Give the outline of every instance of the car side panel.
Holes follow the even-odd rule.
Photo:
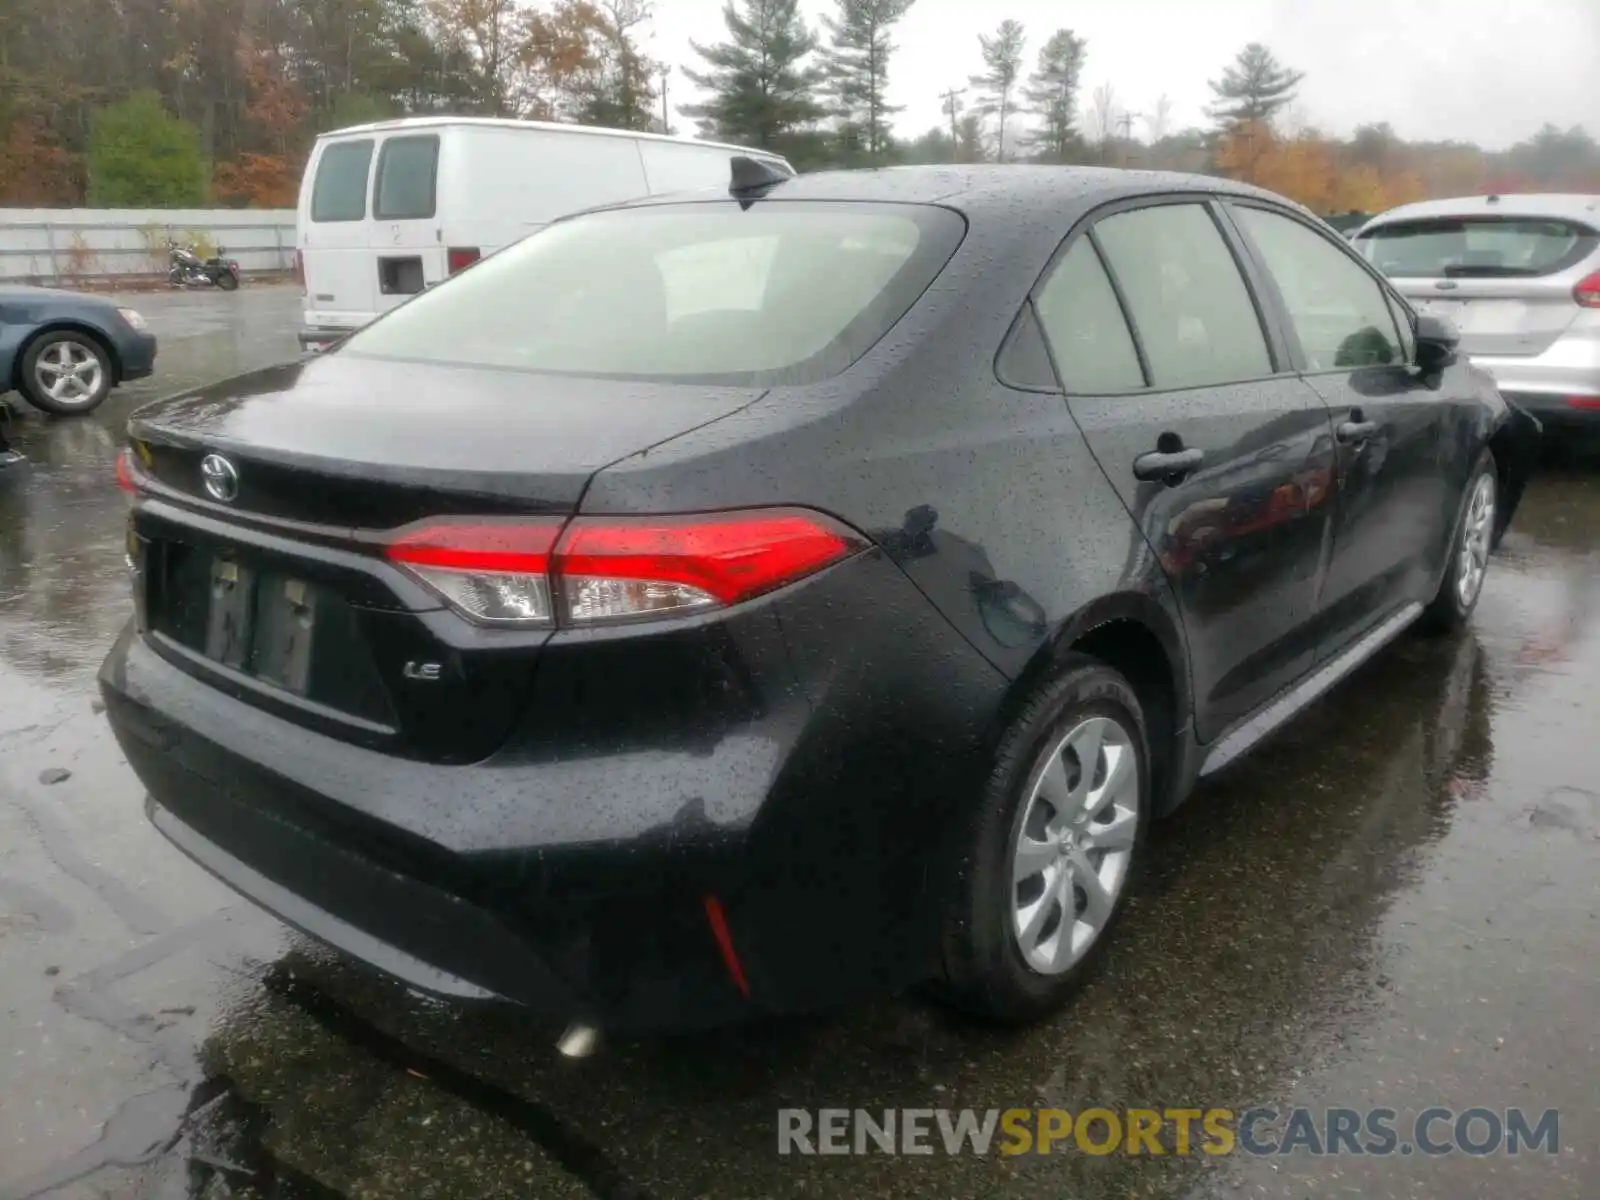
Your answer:
[[[1061,395],[1012,388],[996,380],[990,367],[996,342],[983,348],[981,375],[950,346],[970,340],[952,327],[944,345],[930,345],[932,369],[873,381],[856,402],[837,408],[776,389],[747,411],[602,471],[593,479],[582,508],[601,512],[742,507],[791,502],[806,496],[850,522],[886,549],[959,634],[1008,677],[1015,678],[1076,614],[1100,597],[1125,592],[1149,597],[1178,629],[1178,614],[1155,558],[1096,464]],[[772,436],[746,440],[752,424],[771,424]],[[821,390],[850,388],[849,374]],[[804,417],[814,405],[827,411],[815,421]]]

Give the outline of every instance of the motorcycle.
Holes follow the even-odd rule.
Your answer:
[[[237,290],[240,282],[238,261],[221,257],[222,247],[217,256],[203,259],[192,249],[169,239],[167,243],[169,254],[169,284],[176,287],[215,286],[227,291]]]

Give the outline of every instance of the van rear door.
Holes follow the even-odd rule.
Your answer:
[[[305,323],[311,327],[352,328],[365,324],[376,310],[376,280],[371,262],[368,194],[377,140],[371,136],[320,139],[308,168],[299,213],[299,246],[305,278]]]
[[[441,137],[438,130],[423,132],[395,132],[379,139],[371,193],[371,260],[369,266],[374,298],[373,313],[384,313],[447,275],[438,219]]]

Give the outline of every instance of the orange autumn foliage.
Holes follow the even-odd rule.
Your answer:
[[[84,186],[82,158],[63,148],[37,118],[25,118],[15,121],[0,137],[0,204],[28,207],[67,206],[76,201]]]
[[[1286,138],[1262,122],[1245,122],[1224,133],[1219,139],[1214,162],[1219,172],[1287,196],[1322,215],[1354,211],[1375,212],[1437,194],[1415,169],[1385,173],[1369,163],[1351,161],[1345,145],[1331,141],[1312,130]]]
[[[293,208],[297,203],[300,171],[298,163],[292,165],[284,155],[241,153],[237,161],[219,164],[215,171],[214,187],[219,198],[226,200],[242,200],[250,207]]]
[[[247,84],[249,98],[244,109],[244,120],[262,151],[242,151],[234,161],[217,164],[213,185],[220,199],[241,201],[252,207],[295,207],[303,155],[298,152],[299,133],[309,108],[307,97],[287,75],[278,53],[247,40],[242,40],[237,56]]]

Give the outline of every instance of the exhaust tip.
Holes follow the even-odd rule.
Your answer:
[[[582,1059],[591,1056],[599,1046],[602,1032],[596,1027],[582,1022],[573,1022],[566,1029],[556,1043],[556,1048],[561,1055],[571,1059]]]

